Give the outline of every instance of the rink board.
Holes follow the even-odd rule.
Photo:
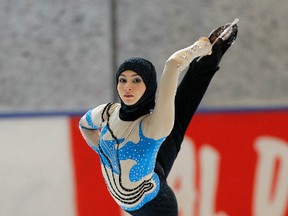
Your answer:
[[[186,216],[241,216],[245,215],[262,216],[288,216],[288,111],[222,112],[197,113],[188,129],[180,152],[169,178],[169,183],[173,188],[178,199],[179,209],[179,215]],[[0,215],[36,215],[82,216],[109,215],[125,215],[114,202],[108,193],[101,175],[98,155],[85,143],[81,136],[78,127],[79,116],[54,116],[18,117],[0,118],[0,127],[1,131],[0,142],[0,192]]]

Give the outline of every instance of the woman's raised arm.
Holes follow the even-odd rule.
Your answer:
[[[149,134],[153,133],[153,130],[159,136],[167,136],[172,129],[174,122],[174,101],[180,73],[186,69],[194,58],[211,54],[212,47],[210,42],[207,37],[203,37],[198,40],[192,45],[183,49],[179,50],[169,57],[165,65],[159,84],[159,88],[157,93],[156,104],[153,112],[146,121],[148,121],[148,125],[147,129]],[[185,104],[182,105],[185,106]]]

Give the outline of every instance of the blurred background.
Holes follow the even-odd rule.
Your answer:
[[[237,16],[240,20],[239,25],[239,33],[237,41],[227,54],[221,63],[221,70],[213,81],[207,94],[202,104],[204,108],[257,107],[288,107],[288,77],[287,70],[288,66],[287,55],[288,48],[287,35],[287,2],[283,0],[273,2],[264,0],[240,1],[221,0],[217,2],[211,1],[178,0],[180,1],[160,0],[135,1],[127,0],[59,0],[55,1],[31,0],[1,0],[0,63],[0,86],[1,90],[0,109],[1,113],[22,112],[57,111],[82,111],[100,104],[114,99],[115,89],[113,85],[115,68],[125,59],[132,56],[144,57],[152,61],[155,65],[159,74],[161,74],[166,60],[174,51],[192,44],[201,36],[208,36],[212,30],[223,24],[233,21]]]
[[[75,159],[75,140],[79,140],[77,133],[77,121],[84,112],[102,103],[117,100],[115,92],[114,78],[115,70],[124,59],[134,56],[143,57],[153,62],[160,77],[166,60],[174,51],[192,44],[201,36],[208,36],[213,29],[239,18],[239,27],[238,38],[222,60],[219,70],[213,80],[200,106],[199,113],[232,112],[280,112],[286,116],[277,117],[283,119],[273,128],[282,128],[287,126],[286,115],[288,108],[288,45],[287,38],[288,2],[284,0],[273,1],[265,0],[222,0],[218,1],[200,0],[145,0],[15,0],[0,0],[0,164],[0,216],[37,215],[83,215],[77,206],[80,201],[76,168],[80,162]],[[266,216],[287,215],[287,203],[284,211]],[[236,215],[221,212],[217,215]],[[283,198],[288,204],[286,191]],[[200,215],[209,216],[209,213],[197,213]],[[94,213],[94,215],[106,215],[103,213]]]

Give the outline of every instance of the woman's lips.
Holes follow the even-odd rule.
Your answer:
[[[124,95],[125,98],[132,98],[134,96],[132,95]]]

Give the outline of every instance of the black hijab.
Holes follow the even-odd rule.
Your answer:
[[[155,105],[155,98],[157,86],[157,77],[155,68],[153,64],[149,61],[145,59],[136,57],[132,58],[126,60],[120,65],[116,74],[116,86],[118,83],[118,79],[121,73],[127,70],[131,70],[135,72],[140,75],[146,85],[146,89],[144,93],[140,99],[133,105],[126,105],[120,98],[121,102],[121,106],[119,116],[121,120],[126,121],[133,121],[144,115],[149,114]]]

